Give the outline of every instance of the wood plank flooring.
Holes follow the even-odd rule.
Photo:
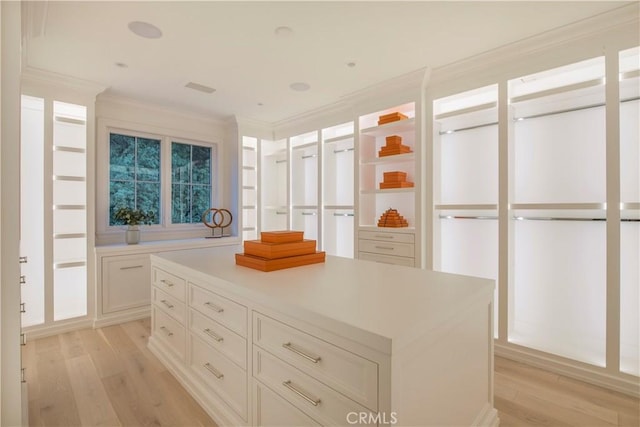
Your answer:
[[[214,422],[145,346],[150,332],[150,318],[94,330],[86,329],[28,342],[23,352],[29,391],[29,420],[31,426],[215,426]],[[495,403],[503,427],[520,426],[578,426],[583,427],[640,426],[640,401],[628,396],[502,358],[495,358]]]

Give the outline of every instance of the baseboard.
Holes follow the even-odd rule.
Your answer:
[[[91,319],[85,318],[87,319],[76,320],[45,326],[39,325],[23,328],[23,333],[25,333],[27,340],[43,338],[51,336],[88,328],[92,328],[93,324]]]
[[[498,416],[498,411],[494,408],[487,402],[474,421],[472,425],[477,426],[498,427],[500,422]]]
[[[607,372],[603,368],[569,360],[560,357],[534,350],[512,344],[497,343],[497,340],[494,344],[494,352],[495,356],[499,356],[546,370],[611,390],[629,395],[640,399],[640,379],[634,376],[622,373],[614,374]]]
[[[138,309],[134,311],[128,311],[121,313],[116,313],[100,317],[93,320],[93,328],[99,328],[119,324],[150,317],[151,315],[151,311],[150,307],[143,307],[145,308]]]

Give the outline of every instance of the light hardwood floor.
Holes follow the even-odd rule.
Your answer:
[[[146,345],[150,330],[150,318],[94,330],[89,329],[67,333],[28,342],[23,351],[29,390],[29,419],[32,426],[216,426],[212,420],[147,349]],[[592,426],[596,427],[619,426],[640,426],[640,400],[502,358],[495,358],[495,406],[498,410],[502,426]]]

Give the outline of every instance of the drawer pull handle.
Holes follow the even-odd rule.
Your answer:
[[[162,278],[161,283],[163,283],[169,287],[175,286],[173,285],[175,284],[167,280],[163,279]]]
[[[216,312],[219,313],[225,312],[224,311],[224,309],[210,302],[206,302],[204,305]]]
[[[174,307],[175,306],[166,301],[168,300],[161,300],[162,303],[170,309],[173,309]]]
[[[211,336],[214,340],[218,342],[221,342],[225,339],[212,331],[208,328],[206,329],[204,329],[204,331],[207,335]]]
[[[321,359],[321,357],[319,356],[314,357],[300,350],[295,347],[289,342],[287,343],[282,344],[283,347],[304,358],[314,363],[318,363]]]
[[[203,365],[208,371],[209,371],[218,379],[222,379],[224,378],[224,374],[223,374],[217,370],[211,365],[208,362]]]
[[[388,239],[392,239],[395,237],[391,235],[375,235],[376,238]]]
[[[300,390],[292,384],[291,380],[287,380],[282,383],[283,387],[284,386],[298,395],[314,406],[318,406],[321,402],[320,398],[316,399],[310,397],[302,391]]]
[[[382,246],[375,246],[376,249],[393,250],[394,250],[394,247]]]
[[[127,270],[132,269],[143,268],[143,265],[134,265],[136,266],[131,266],[121,267],[120,270]]]
[[[165,326],[161,326],[160,329],[164,331],[169,337],[173,336],[173,333],[168,330]]]

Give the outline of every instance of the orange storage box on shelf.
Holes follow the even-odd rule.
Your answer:
[[[271,271],[317,263],[325,262],[325,252],[320,251],[316,251],[316,240],[304,240],[303,232],[299,231],[283,230],[284,231],[261,232],[261,240],[244,241],[244,253],[235,255],[237,265],[251,268],[266,272]]]
[[[401,120],[409,119],[407,118],[409,117],[399,112],[395,112],[388,114],[379,116],[378,125],[381,125]]]
[[[407,176],[407,172],[397,171],[391,171],[387,172],[383,172],[383,182],[379,182],[379,189],[405,188],[409,188],[414,187],[414,183],[406,181]]]

